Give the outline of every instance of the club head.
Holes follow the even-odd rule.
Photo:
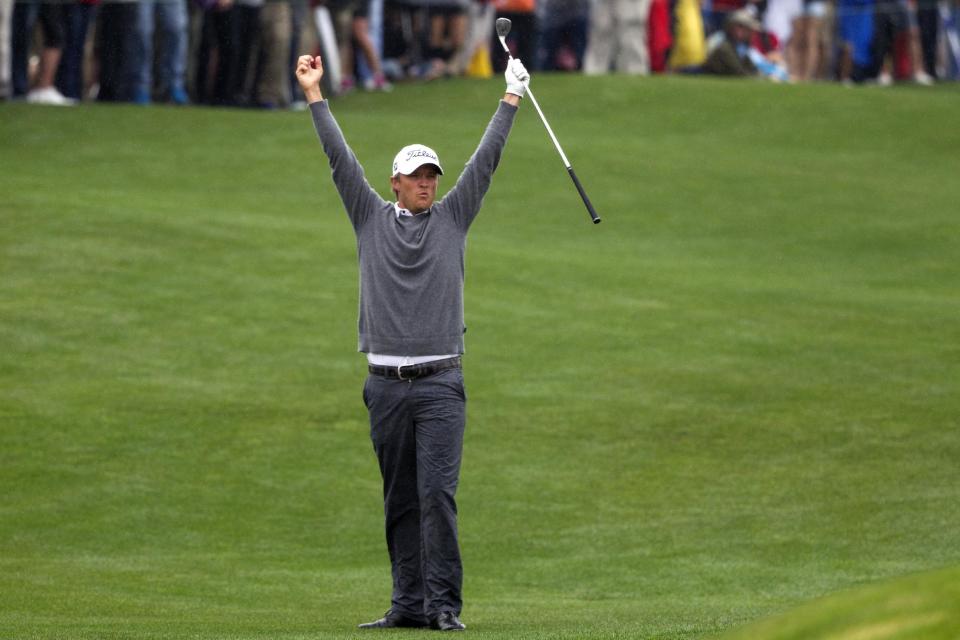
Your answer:
[[[512,23],[510,19],[501,17],[497,19],[495,24],[498,37],[505,38],[509,33],[512,27]]]

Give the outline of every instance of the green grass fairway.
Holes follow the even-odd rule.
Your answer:
[[[524,104],[468,248],[466,301],[469,416],[459,502],[468,634],[487,639],[708,638],[832,593],[960,563],[960,130],[956,126],[958,87],[869,89],[666,78],[534,77],[538,98],[604,222],[594,227],[530,103]],[[389,566],[383,540],[379,478],[360,394],[366,367],[356,348],[357,272],[354,241],[307,114],[93,105],[65,110],[5,104],[0,116],[0,639],[369,639],[353,629],[389,606]],[[397,149],[416,140],[436,147],[448,171],[443,192],[469,157],[502,93],[502,79],[398,87],[391,95],[354,95],[332,107],[375,187],[388,194],[388,167]]]
[[[903,578],[891,582],[841,593],[808,604],[786,614],[753,624],[723,636],[723,640],[954,640],[960,636],[960,567]]]

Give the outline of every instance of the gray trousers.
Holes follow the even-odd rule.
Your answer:
[[[11,94],[11,23],[13,11],[13,0],[0,0],[0,98],[8,98]]]
[[[629,74],[648,74],[650,70],[647,30],[651,0],[594,0],[591,13],[589,38],[583,65],[586,74],[604,74],[613,71]]]
[[[383,481],[386,538],[393,578],[392,609],[413,618],[433,619],[444,611],[460,615],[462,604],[462,567],[458,543],[455,494],[457,489],[465,424],[465,397],[462,369],[449,369],[407,382],[369,374],[364,386],[363,397],[369,412],[373,446],[378,459]]]

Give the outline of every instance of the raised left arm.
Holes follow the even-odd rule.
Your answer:
[[[477,148],[457,182],[444,198],[442,202],[463,229],[468,228],[479,211],[484,196],[489,187],[494,172],[498,164],[515,116],[530,77],[528,72],[518,60],[511,60],[505,73],[507,88],[499,107],[490,122]]]

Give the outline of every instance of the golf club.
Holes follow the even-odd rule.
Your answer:
[[[596,212],[557,139],[542,111],[532,91],[527,85],[526,91],[557,150],[587,209],[594,224],[600,223],[601,219]],[[499,40],[510,61],[514,60],[505,39],[511,30],[512,24],[509,18],[497,18],[496,23],[496,29]]]

